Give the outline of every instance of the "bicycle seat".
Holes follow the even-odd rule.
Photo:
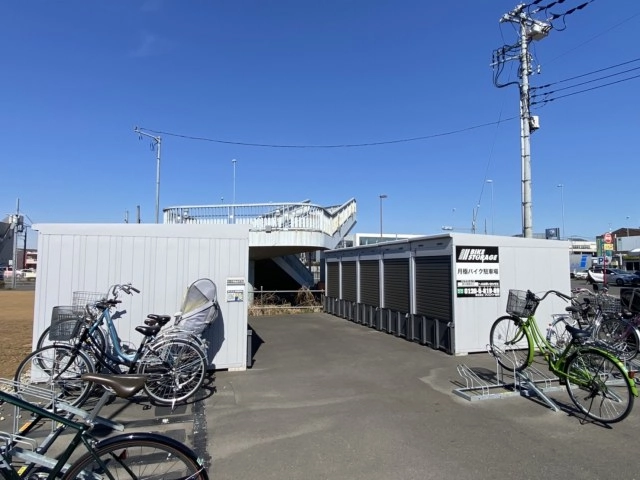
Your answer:
[[[148,377],[147,375],[121,374],[120,375],[114,374],[87,373],[81,376],[82,380],[92,382],[108,388],[112,389],[118,397],[124,398],[128,398],[134,395],[144,387]]]
[[[590,338],[591,334],[588,330],[584,330],[574,327],[567,325],[566,325],[565,329],[571,334],[572,338],[578,340],[582,340]]]
[[[153,336],[157,335],[161,328],[161,326],[159,325],[142,325],[144,326],[139,326],[135,327],[135,330],[145,336]]]
[[[167,325],[166,324],[171,320],[171,316],[167,315],[149,314],[148,313],[147,318],[144,322],[147,325],[152,326],[158,324],[161,326]]]

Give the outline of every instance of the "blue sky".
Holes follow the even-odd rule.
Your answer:
[[[336,205],[355,197],[358,203],[357,233],[379,231],[379,195],[384,193],[384,232],[438,234],[444,224],[469,232],[476,204],[478,227],[509,236],[521,232],[520,155],[517,87],[495,88],[490,65],[494,49],[517,42],[513,24],[499,24],[499,18],[518,4],[510,0],[445,2],[348,0],[128,1],[5,1],[2,6],[2,114],[0,118],[2,185],[0,203],[5,213],[15,210],[16,198],[32,222],[120,222],[140,204],[143,222],[155,221],[155,153],[132,131],[135,125],[162,133],[161,207],[229,203],[233,193],[232,159],[236,159],[236,203],[293,202],[308,199],[318,205]],[[635,199],[640,169],[638,158],[638,78],[555,100],[532,112],[540,117],[541,128],[531,137],[533,231],[561,226],[563,202],[566,234],[592,237],[612,228],[640,225],[640,213]],[[601,73],[552,86],[550,90],[639,67],[640,4],[633,0],[598,0],[558,21],[548,37],[532,46],[534,65],[542,70],[530,79],[534,87],[604,69]],[[308,147],[304,148],[261,147],[185,139],[169,133],[229,142]],[[367,144],[416,138],[421,140],[348,148],[310,148],[315,145]],[[637,75],[640,69],[572,90],[557,91],[556,96]],[[516,81],[516,62],[507,63],[500,80]],[[562,13],[585,2],[568,0],[548,12]]]

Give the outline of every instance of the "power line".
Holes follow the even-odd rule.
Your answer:
[[[518,118],[514,116],[505,119],[472,126],[450,131],[417,137],[384,141],[364,143],[325,145],[298,145],[276,144],[268,144],[223,140],[205,137],[181,134],[144,128],[146,131],[162,135],[185,139],[240,146],[244,146],[270,148],[290,148],[303,149],[322,148],[326,149],[345,148],[367,147],[412,142],[432,139],[440,137],[449,136],[489,126],[496,125]]]
[[[615,24],[607,29],[593,36],[587,40],[559,55],[546,62],[548,64],[555,61],[565,55],[589,43],[599,37],[604,35],[612,30],[629,21],[639,16],[640,16],[640,11],[631,16]]]
[[[532,102],[531,105],[539,105],[541,106],[554,101],[560,99],[591,91],[595,90],[609,86],[621,83],[638,78],[640,78],[640,74],[634,76],[616,81],[604,84],[594,87],[577,91],[575,92],[536,102]]]
[[[565,79],[554,82],[536,87],[532,87],[532,90],[539,90],[553,86],[562,83],[581,78],[598,73],[599,73],[632,63],[640,61],[640,57],[635,59],[624,62],[614,65],[596,70]],[[606,76],[600,78],[607,78]],[[635,70],[634,68],[630,70]],[[570,88],[569,86],[565,88]]]
[[[624,71],[590,80],[565,87],[556,89],[555,90],[547,91],[532,95],[531,99],[532,98],[536,98],[540,96],[547,97],[558,92],[572,89],[581,86],[597,82],[634,71],[639,70],[640,67],[636,67]]]

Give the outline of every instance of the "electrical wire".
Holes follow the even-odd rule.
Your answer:
[[[549,96],[561,91],[569,90],[577,87],[601,81],[605,79],[628,73],[633,71],[640,70],[640,67],[636,67],[624,71],[601,77],[561,88],[536,94],[531,95],[532,100],[539,97],[537,96]]]
[[[539,90],[543,89],[562,83],[592,75],[596,73],[600,73],[606,71],[626,65],[640,61],[640,57],[631,60],[614,65],[596,70],[586,73],[571,77],[561,80],[540,86],[532,87],[532,90]],[[606,76],[601,78],[607,78]]]
[[[481,124],[445,132],[409,138],[375,142],[347,144],[321,145],[306,145],[268,144],[223,140],[197,136],[175,133],[166,131],[156,130],[140,127],[146,131],[162,135],[185,139],[240,146],[271,148],[309,149],[316,148],[330,149],[345,148],[367,147],[394,144],[413,142],[453,135],[489,126],[496,125],[519,118],[517,115],[506,119],[499,119],[498,121]]]
[[[597,34],[585,41],[581,43],[569,50],[557,56],[546,62],[546,64],[549,64],[579,48],[614,29],[631,20],[639,16],[640,16],[640,11],[612,26],[602,32]]]
[[[564,98],[587,92],[595,90],[609,86],[621,83],[638,78],[640,78],[640,74],[634,76],[616,81],[614,82],[610,82],[605,84],[571,93],[559,96],[552,98],[530,103],[532,106],[537,105],[542,106],[553,101]]]

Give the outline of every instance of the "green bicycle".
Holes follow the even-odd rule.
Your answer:
[[[616,423],[627,417],[633,408],[634,398],[639,395],[633,377],[636,372],[629,372],[621,361],[612,354],[593,345],[590,332],[567,326],[567,330],[571,335],[571,341],[561,348],[556,348],[547,341],[537,324],[534,315],[538,305],[551,293],[569,302],[571,297],[551,289],[539,297],[530,291],[510,290],[506,310],[509,315],[498,318],[493,324],[490,331],[490,347],[499,364],[506,370],[521,372],[533,363],[536,346],[547,362],[550,371],[559,377],[561,383],[565,383],[568,394],[575,406],[587,417],[603,423]]]

